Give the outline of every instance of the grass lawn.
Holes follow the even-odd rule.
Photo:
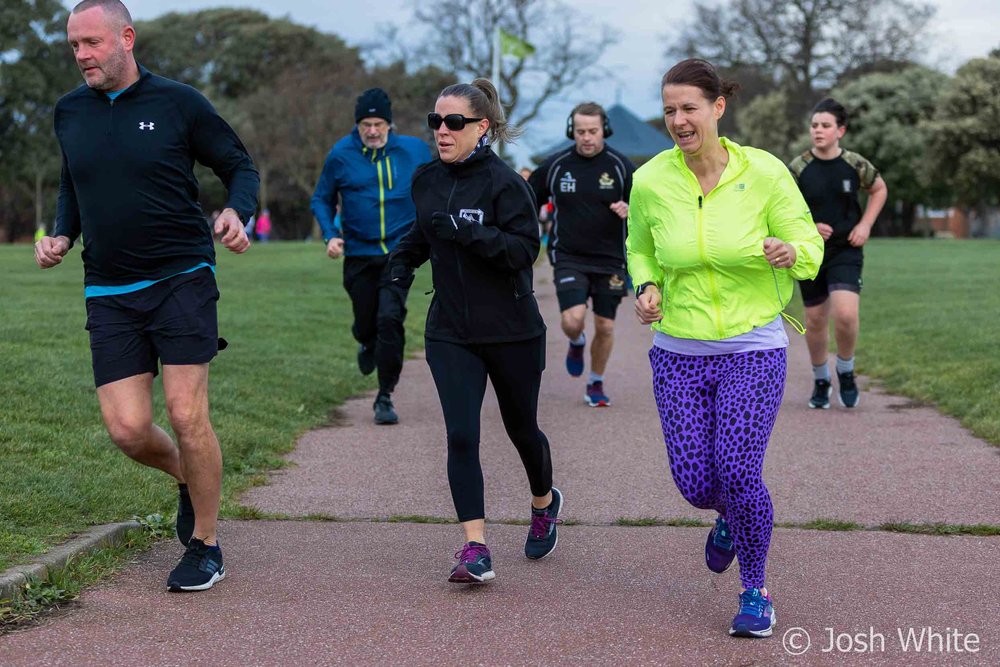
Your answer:
[[[158,512],[173,513],[176,491],[168,477],[127,460],[110,442],[102,426],[92,380],[82,292],[82,267],[76,250],[62,267],[42,272],[35,267],[29,246],[0,246],[0,569],[25,561],[86,526]],[[374,377],[362,378],[357,372],[349,302],[341,286],[341,265],[327,260],[319,244],[281,243],[256,246],[242,258],[220,252],[220,332],[231,344],[213,364],[211,390],[214,423],[223,445],[225,459],[224,516],[248,516],[235,501],[240,492],[263,479],[263,473],[277,466],[302,432],[329,421],[334,406],[352,394],[375,387]],[[876,240],[867,249],[858,369],[881,379],[890,390],[935,404],[995,444],[1000,444],[1000,366],[995,321],[1000,308],[1000,242]],[[420,343],[430,277],[424,270],[410,294],[409,342]],[[157,396],[157,422],[165,425],[162,397]]]
[[[861,331],[857,358],[860,372],[877,377],[888,390],[935,405],[941,411],[959,418],[974,434],[1000,446],[1000,318],[1000,242],[985,240],[876,240],[866,250],[863,290],[861,304]]]
[[[136,464],[119,453],[104,431],[92,379],[79,253],[75,248],[62,266],[41,272],[34,264],[30,246],[0,246],[0,554],[0,570],[25,561],[87,526],[175,510],[176,486],[163,474]],[[235,499],[241,491],[260,481],[264,472],[281,465],[281,455],[291,450],[298,435],[331,419],[333,408],[349,396],[376,387],[375,376],[361,377],[356,368],[356,344],[350,335],[351,306],[342,286],[342,264],[327,259],[320,244],[257,244],[244,257],[219,252],[220,332],[231,344],[213,363],[210,388],[213,422],[222,443],[225,461],[223,515],[243,516]],[[429,275],[424,270],[413,286],[409,303],[408,342],[422,345],[422,329],[428,301]],[[166,427],[161,387],[156,383],[156,421]]]

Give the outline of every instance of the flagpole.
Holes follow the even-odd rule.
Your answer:
[[[500,85],[500,28],[498,23],[494,28],[493,43],[492,82],[499,91]]]

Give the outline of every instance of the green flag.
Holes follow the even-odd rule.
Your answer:
[[[534,53],[536,49],[532,44],[500,28],[499,30],[500,42],[500,51],[502,55],[510,55],[522,59]]]

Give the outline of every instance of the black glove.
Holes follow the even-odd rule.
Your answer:
[[[414,271],[408,267],[401,265],[392,265],[389,272],[383,274],[380,280],[380,286],[396,287],[404,289],[409,289],[414,280]]]
[[[441,212],[435,212],[432,215],[430,224],[436,236],[443,240],[454,240],[458,230],[471,224],[471,223],[463,218]]]

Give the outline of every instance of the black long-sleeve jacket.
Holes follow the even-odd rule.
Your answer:
[[[228,188],[227,205],[247,220],[255,211],[259,178],[249,154],[234,131],[196,89],[153,74],[140,66],[140,79],[112,100],[105,93],[82,86],[58,100],[53,121],[62,152],[62,171],[54,236],[65,235],[73,241],[82,233],[86,285],[118,285],[166,277],[204,262],[215,264],[213,236],[198,201],[199,186],[192,169],[195,160],[211,168]]]
[[[532,291],[532,267],[539,253],[537,207],[533,196],[523,179],[494,154],[488,146],[463,163],[449,164],[436,160],[421,167],[414,175],[412,189],[417,215],[415,224],[390,257],[390,276],[397,281],[411,279],[412,271],[430,258],[435,292],[427,317],[425,334],[428,339],[467,344],[510,342],[531,339],[544,333],[545,327]],[[432,229],[431,219],[435,213],[450,214],[471,224],[460,224],[454,240],[441,240]]]

